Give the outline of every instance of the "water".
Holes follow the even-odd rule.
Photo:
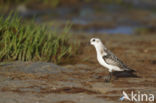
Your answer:
[[[73,24],[75,24],[79,26],[82,26],[82,29],[81,30],[77,29],[73,29],[71,28],[72,30],[71,31],[75,33],[80,33],[93,34],[97,34],[95,33],[102,34],[128,34],[126,35],[134,34],[136,30],[136,28],[139,28],[139,24],[138,27],[136,23],[134,23],[133,25],[116,25],[115,27],[109,27],[111,28],[105,27],[107,28],[102,27],[104,28],[98,27],[100,28],[95,27],[95,28],[91,26],[92,27],[87,28],[83,28],[84,25],[84,27],[90,24],[92,24],[92,20],[94,23],[94,20],[88,18],[88,19],[73,18],[71,22]],[[136,24],[135,25],[134,27],[134,24]],[[111,21],[110,19],[109,21]],[[103,22],[102,20],[101,22]],[[129,22],[128,20],[127,22]]]
[[[131,26],[118,26],[114,28],[110,28],[108,29],[109,28],[105,29],[106,28],[95,30],[96,29],[92,29],[88,30],[88,33],[92,34],[96,33],[105,34],[129,34],[127,35],[132,34],[134,33],[136,28]]]
[[[49,19],[47,20],[52,21],[50,20],[58,21],[58,23],[65,25],[66,21],[70,21],[71,23],[75,25],[75,27],[73,28],[71,28],[71,32],[72,32],[75,34],[79,33],[92,34],[125,34],[129,35],[134,34],[137,28],[140,28],[140,22],[139,22],[135,20],[131,20],[131,19],[126,17],[114,18],[114,15],[120,15],[115,13],[109,14],[108,12],[107,16],[105,13],[99,16],[97,12],[96,14],[94,9],[86,8],[81,9],[78,13],[74,13],[73,14],[74,10],[70,8],[61,8],[54,10],[49,9],[45,11],[35,10],[35,11],[27,9],[26,7],[20,7],[20,15],[27,18],[28,17],[32,18],[34,14],[39,16],[36,16],[36,20],[38,23],[42,23],[42,18],[44,23],[45,17],[44,19],[44,15],[46,18],[48,15]],[[104,26],[101,22],[106,23],[110,22],[110,24],[109,26],[109,23],[107,28],[107,25],[105,23]],[[58,31],[64,30],[61,27],[57,29],[59,30]],[[153,15],[148,18],[153,18],[156,16],[154,15]],[[67,17],[68,14],[72,14],[72,16]],[[112,27],[109,28],[110,25],[111,25],[112,22]],[[54,14],[58,16],[51,15]],[[96,26],[97,24],[98,26],[98,27]],[[106,25],[106,28],[103,28],[105,27]],[[95,27],[94,25],[95,22]],[[58,17],[60,18],[57,18]],[[121,25],[118,25],[119,24]]]

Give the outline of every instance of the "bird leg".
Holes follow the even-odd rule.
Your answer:
[[[109,74],[105,80],[105,82],[110,82],[112,77],[112,72],[109,72]]]
[[[112,72],[109,72],[109,80],[113,79],[112,78]]]

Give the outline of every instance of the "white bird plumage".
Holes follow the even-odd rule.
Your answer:
[[[103,66],[107,68],[110,73],[113,71],[133,71],[133,70],[129,68],[120,60],[111,52],[107,49],[99,38],[94,38],[90,39],[91,46],[92,45],[95,47],[97,55],[97,59],[99,63]]]

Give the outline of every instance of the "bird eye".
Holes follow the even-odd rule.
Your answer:
[[[95,40],[96,39],[93,39],[93,43]]]

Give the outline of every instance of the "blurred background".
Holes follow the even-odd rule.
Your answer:
[[[123,89],[128,93],[134,90],[138,95],[147,93],[149,98],[151,98],[150,94],[154,94],[156,96],[156,31],[156,0],[0,0],[0,103],[121,103],[118,98],[121,98]],[[102,67],[97,61],[95,48],[88,43],[93,36],[101,39],[106,47],[111,51],[129,67],[135,70],[139,78],[121,78],[115,79],[109,83],[105,83],[105,78],[108,74],[107,69]],[[127,103],[133,103],[130,101],[124,101]]]
[[[0,15],[8,15],[11,11],[15,12],[23,19],[28,20],[28,21],[33,19],[36,23],[43,24],[44,24],[51,27],[52,31],[54,29],[57,31],[62,31],[62,28],[68,23],[72,24],[70,31],[71,33],[76,34],[129,34],[127,35],[136,34],[154,34],[156,31],[156,1],[154,0],[0,0]]]

